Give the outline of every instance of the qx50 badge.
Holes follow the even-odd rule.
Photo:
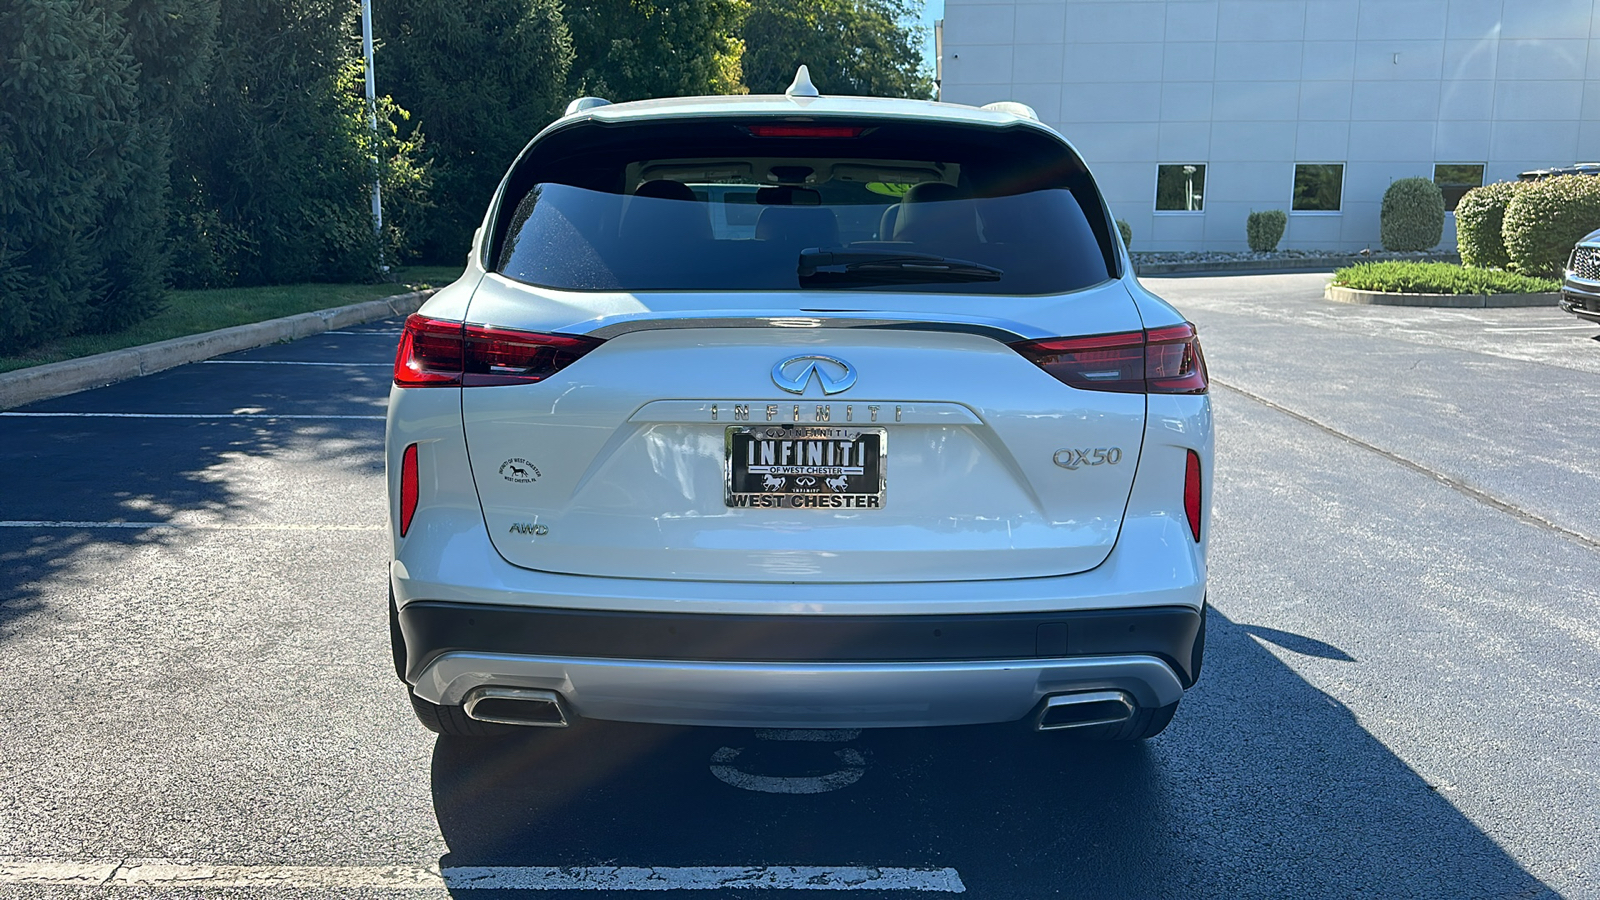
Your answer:
[[[1060,449],[1055,452],[1053,460],[1056,465],[1071,470],[1086,466],[1115,465],[1119,463],[1123,454],[1120,447],[1109,448],[1073,449]]]
[[[820,384],[824,395],[831,395],[843,392],[853,386],[856,380],[856,371],[849,363],[834,357],[819,355],[806,355],[788,358],[773,366],[772,377],[775,384],[784,391],[799,395],[803,394],[814,377]]]

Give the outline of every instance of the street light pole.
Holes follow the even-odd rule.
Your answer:
[[[380,274],[388,269],[382,262],[382,210],[380,180],[379,136],[376,112],[373,29],[371,0],[362,0],[362,28],[366,100],[373,143],[373,153],[372,157],[373,175],[371,206],[375,234],[378,240]]]

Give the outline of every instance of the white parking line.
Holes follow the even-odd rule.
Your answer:
[[[300,366],[351,367],[375,367],[390,368],[394,364],[386,362],[371,363],[353,362],[288,361],[268,360],[225,360],[214,359],[200,361],[204,364],[274,365]]]
[[[247,866],[211,865],[172,860],[59,860],[17,858],[0,860],[0,885],[50,885],[152,887],[183,887],[209,889],[264,887],[327,889],[387,888],[397,889],[444,888],[455,890],[632,890],[641,891],[749,889],[902,891],[964,893],[965,887],[956,869],[851,866],[541,867],[456,867],[441,869],[422,866]]]
[[[239,531],[380,531],[386,528],[382,525],[302,524],[269,524],[139,522],[113,521],[20,520],[0,520],[0,528],[121,529],[153,529]]]
[[[339,335],[352,335],[357,336],[368,335],[391,336],[397,337],[403,334],[403,331],[327,331],[322,334]]]
[[[385,416],[245,413],[181,414],[86,412],[8,412],[0,412],[0,417],[61,418],[125,418],[148,419],[199,419],[204,420],[227,419],[333,420],[352,420],[385,421]]]

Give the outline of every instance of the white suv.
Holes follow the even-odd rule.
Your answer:
[[[463,274],[406,322],[389,405],[387,462],[392,523],[391,616],[396,665],[424,725],[446,734],[483,734],[596,719],[720,726],[863,728],[1028,721],[1033,728],[1136,740],[1160,733],[1199,673],[1203,646],[1213,424],[1199,342],[1181,314],[1139,286],[1091,174],[1069,143],[1015,103],[982,109],[919,101],[815,96],[802,77],[787,95],[669,99],[612,105],[586,98],[530,142],[500,185]],[[746,208],[755,197],[754,229],[714,229],[730,196]]]

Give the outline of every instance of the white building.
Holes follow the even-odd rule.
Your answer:
[[[1132,225],[1136,250],[1245,250],[1245,219],[1251,210],[1278,208],[1290,213],[1283,248],[1350,249],[1379,246],[1379,208],[1384,189],[1397,177],[1422,176],[1457,185],[1513,179],[1522,171],[1600,158],[1600,0],[964,0],[947,0],[941,38],[941,95],[946,101],[975,104],[1012,99],[1029,105],[1070,139],[1088,161],[1117,216]],[[1453,246],[1453,222],[1446,222],[1445,244]],[[1465,188],[1445,189],[1448,202]]]

